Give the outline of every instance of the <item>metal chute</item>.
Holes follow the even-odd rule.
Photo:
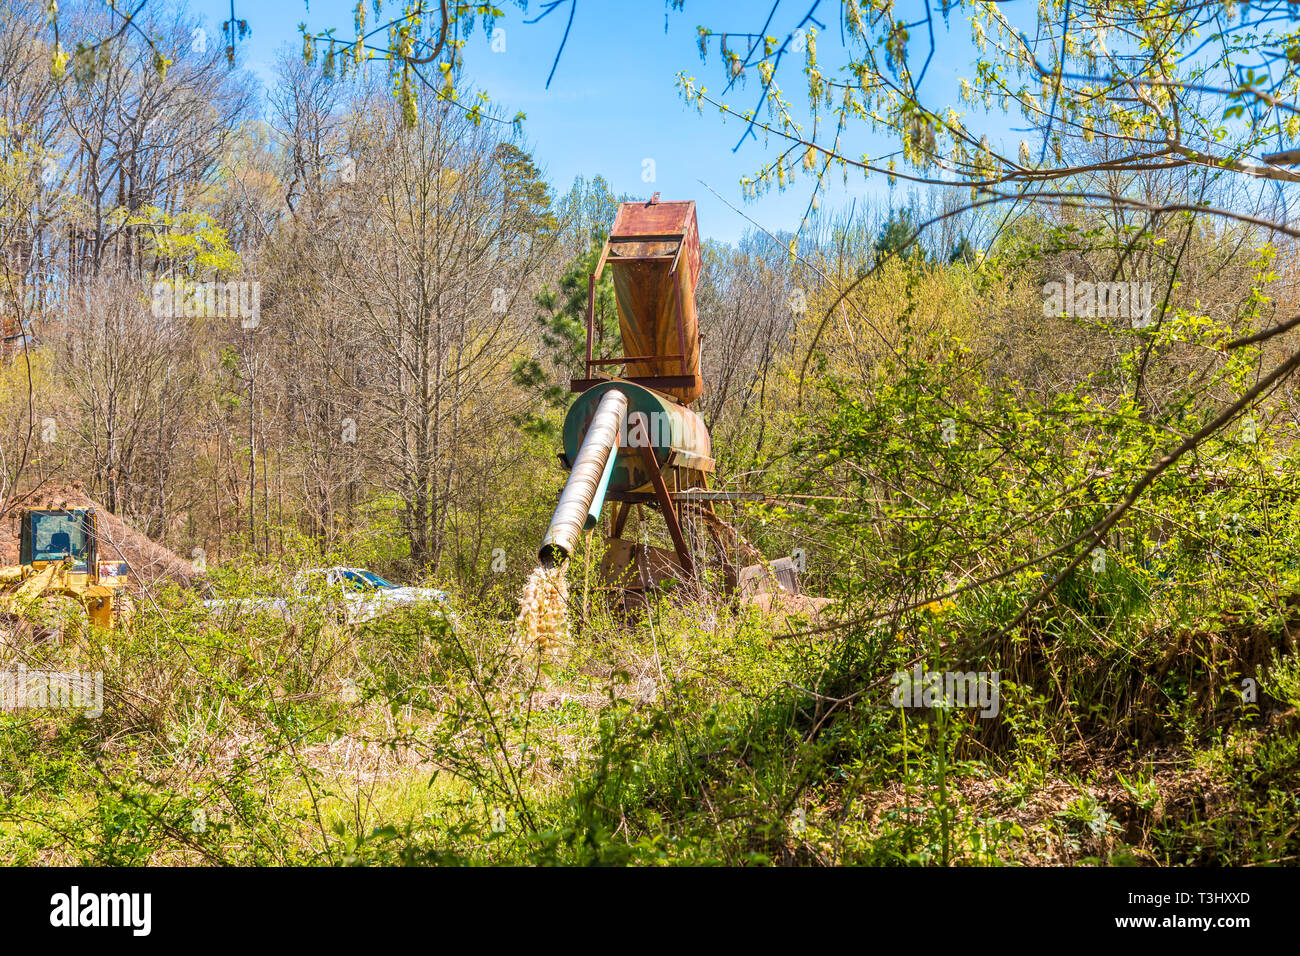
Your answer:
[[[564,488],[539,552],[539,558],[545,567],[561,563],[571,555],[582,531],[596,524],[609,483],[627,408],[627,396],[619,390],[609,390],[603,394],[572,463],[570,476]]]

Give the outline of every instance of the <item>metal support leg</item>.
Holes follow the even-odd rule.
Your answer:
[[[652,448],[647,441],[639,446],[639,451],[650,474],[655,493],[674,545],[681,566],[688,578],[694,575],[693,565],[671,497]]]

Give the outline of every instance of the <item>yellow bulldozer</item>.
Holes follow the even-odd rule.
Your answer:
[[[20,516],[20,564],[0,568],[0,623],[37,640],[66,639],[68,630],[78,631],[86,621],[107,629],[128,625],[134,608],[125,561],[99,561],[99,536],[95,508],[49,510],[26,509]]]

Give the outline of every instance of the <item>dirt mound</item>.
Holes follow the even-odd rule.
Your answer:
[[[166,579],[189,585],[197,576],[191,563],[127,525],[124,521],[86,494],[80,482],[69,485],[45,485],[30,494],[18,496],[10,503],[9,511],[0,518],[0,566],[17,564],[20,560],[19,525],[22,511],[29,509],[95,508],[99,533],[99,560],[125,560],[130,567],[132,579],[138,584],[147,585]]]

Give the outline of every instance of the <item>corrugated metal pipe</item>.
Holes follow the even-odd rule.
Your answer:
[[[599,514],[598,497],[602,498],[608,485],[611,458],[617,454],[618,442],[627,407],[627,395],[616,389],[611,389],[602,396],[585,434],[539,552],[539,558],[546,567],[560,564],[570,556],[592,513]]]

